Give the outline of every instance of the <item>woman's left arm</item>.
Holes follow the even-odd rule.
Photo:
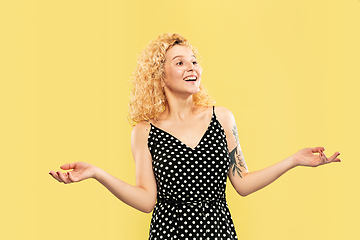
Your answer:
[[[327,158],[323,151],[326,150],[322,147],[308,148],[303,149],[283,160],[273,165],[258,171],[249,172],[240,146],[235,120],[233,114],[225,108],[217,107],[216,109],[216,113],[220,122],[224,129],[227,137],[228,146],[230,158],[230,167],[228,175],[233,186],[241,196],[246,196],[265,187],[274,181],[286,172],[297,166],[308,166],[315,167],[333,162],[338,162],[342,161],[337,157],[341,154],[339,152],[335,152],[331,157]]]

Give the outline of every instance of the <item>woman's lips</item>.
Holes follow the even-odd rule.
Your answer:
[[[196,81],[197,80],[197,76],[193,75],[192,75],[185,77],[184,80],[187,81]]]

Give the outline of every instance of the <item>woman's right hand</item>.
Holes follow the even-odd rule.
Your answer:
[[[56,171],[50,171],[49,174],[54,178],[60,182],[62,182],[66,184],[69,183],[77,182],[90,178],[94,178],[95,176],[96,167],[95,166],[88,163],[82,162],[77,162],[73,163],[69,163],[61,166],[60,168],[64,170],[69,170],[74,169],[71,171],[65,172],[65,173],[60,171],[54,172]]]

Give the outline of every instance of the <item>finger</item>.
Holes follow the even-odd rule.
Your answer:
[[[329,158],[329,162],[340,162],[340,160],[341,159],[337,158],[340,154],[340,152],[336,152],[330,157]]]
[[[67,172],[68,178],[71,182],[77,182],[77,181],[74,176],[73,176],[71,172]]]
[[[65,164],[59,167],[62,168],[60,169],[67,170],[74,169],[76,167],[76,163],[68,163],[66,164]]]
[[[325,148],[323,147],[314,147],[316,148],[311,148],[311,151],[314,153],[318,153],[325,150]]]
[[[62,182],[67,183],[69,183],[69,181],[67,177],[67,174],[65,173],[63,173],[59,171],[57,172],[59,176],[62,181]]]
[[[321,153],[324,159],[324,164],[329,163],[330,162],[326,155],[322,150]]]
[[[49,174],[55,179],[60,182],[62,182],[57,173],[53,171],[50,171]]]
[[[320,150],[319,155],[321,160],[321,164],[325,164],[328,163],[328,160],[325,154],[321,151]]]
[[[60,182],[62,182],[62,181],[56,172],[53,172],[52,176],[57,180]]]

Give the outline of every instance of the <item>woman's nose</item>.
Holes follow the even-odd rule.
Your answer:
[[[192,71],[196,69],[195,68],[194,64],[190,63],[188,65],[188,71]]]

